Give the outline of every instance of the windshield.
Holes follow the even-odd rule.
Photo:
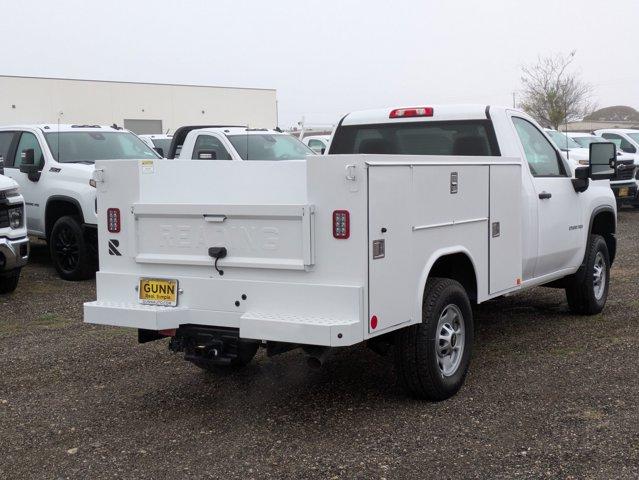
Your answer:
[[[581,146],[575,141],[569,137],[564,134],[557,131],[545,131],[551,138],[556,145],[562,150],[567,150],[577,148],[581,148]]]
[[[627,135],[633,140],[638,143],[639,143],[639,132],[635,133],[628,133]]]
[[[591,143],[597,143],[606,142],[605,138],[594,136],[590,136],[588,137],[575,137],[573,140],[578,143],[581,147],[588,148]]]
[[[307,155],[316,155],[313,151],[297,139],[289,135],[283,134],[248,134],[246,135],[229,135],[227,136],[233,146],[243,160],[300,160],[305,159]]]
[[[167,139],[151,139],[152,142],[155,148],[161,148],[164,154],[164,155],[168,154],[170,147],[171,143],[171,139],[169,138],[165,138]]]
[[[92,163],[98,160],[123,159],[158,159],[158,155],[138,137],[128,132],[112,132],[85,131],[81,132],[63,132],[59,133],[53,132],[44,134],[54,159],[61,163],[78,163],[83,162]]]

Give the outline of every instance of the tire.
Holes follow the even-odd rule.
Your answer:
[[[468,295],[460,283],[454,280],[443,278],[433,278],[428,280],[425,288],[422,312],[422,322],[405,328],[397,332],[395,348],[395,366],[400,385],[411,395],[418,398],[436,401],[444,400],[454,395],[463,385],[470,362],[474,337],[472,311]],[[443,351],[451,354],[441,355]],[[457,355],[453,354],[457,346]],[[446,314],[453,315],[446,318]]]
[[[586,251],[584,264],[570,280],[565,290],[570,312],[581,315],[592,315],[600,313],[605,306],[608,294],[610,274],[610,262],[607,244],[601,235],[590,235]]]
[[[21,268],[18,268],[8,272],[3,273],[0,277],[0,294],[5,294],[13,292],[17,287],[19,280]]]
[[[238,370],[244,367],[250,363],[256,354],[259,347],[258,342],[241,342],[238,343],[238,356],[229,362],[231,363],[225,365],[206,361],[207,360],[191,360],[192,363],[203,370],[214,373],[220,373],[227,372],[231,370]]]
[[[55,222],[48,240],[51,257],[55,268],[61,278],[65,280],[75,281],[89,279],[95,275],[97,260],[95,254],[95,250],[88,240],[82,228],[80,219],[75,216],[63,216]]]

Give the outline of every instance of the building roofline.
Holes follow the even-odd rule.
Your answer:
[[[25,75],[7,75],[1,74],[0,78],[32,79],[39,80],[59,80],[68,81],[91,82],[101,83],[145,85],[165,86],[186,87],[214,88],[225,89],[246,90],[269,91],[276,92],[275,88],[240,87],[213,85],[184,84],[176,83],[141,82],[128,81],[108,80],[72,78],[52,77],[27,76]]]

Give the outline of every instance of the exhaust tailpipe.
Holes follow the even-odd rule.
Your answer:
[[[321,368],[324,363],[329,356],[330,350],[328,347],[308,347],[304,349],[309,356],[307,358],[307,363],[308,367],[313,369],[317,369]]]

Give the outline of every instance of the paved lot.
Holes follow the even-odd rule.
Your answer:
[[[562,291],[543,289],[491,302],[477,309],[477,348],[466,385],[454,399],[436,404],[411,401],[395,386],[391,361],[360,347],[339,352],[320,371],[308,371],[301,353],[293,352],[268,360],[262,353],[247,370],[222,376],[206,374],[169,352],[165,342],[137,345],[134,332],[82,324],[82,302],[94,298],[94,282],[68,283],[56,278],[43,245],[37,246],[16,294],[0,298],[0,478],[154,478],[279,478],[639,478],[639,211],[625,209],[620,213],[619,256],[611,274],[613,279],[608,305],[603,314],[589,319],[569,315]]]

